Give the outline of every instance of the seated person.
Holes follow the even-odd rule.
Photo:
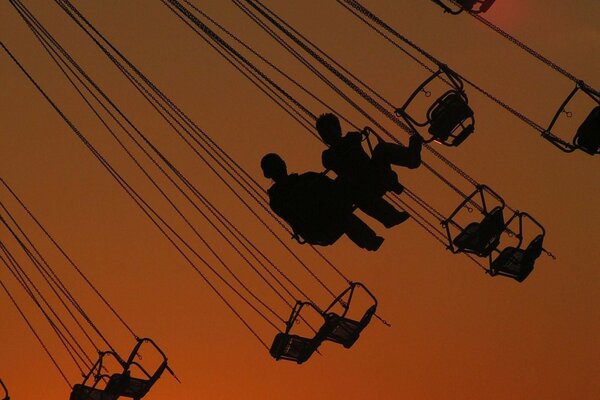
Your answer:
[[[391,164],[402,166],[412,169],[419,167],[421,163],[421,151],[423,140],[418,134],[411,136],[408,148],[399,144],[389,143],[380,140],[373,150],[371,158],[362,148],[362,132],[349,132],[343,137],[339,120],[334,114],[324,114],[319,117],[316,124],[317,130],[322,139],[329,147],[322,154],[322,162],[324,167],[333,171],[337,174],[339,181],[360,210],[381,222],[385,227],[389,228],[404,222],[409,216],[408,212],[398,210],[381,197],[389,190],[399,195],[404,189],[398,181],[397,175],[391,168]]]
[[[296,235],[301,236],[307,243],[324,246],[333,244],[341,235],[345,234],[359,247],[372,251],[378,250],[384,239],[376,235],[374,231],[353,213],[353,207],[351,199],[344,195],[337,183],[325,175],[313,172],[308,172],[301,174],[288,174],[286,164],[277,154],[270,153],[264,156],[261,161],[261,166],[265,177],[271,179],[275,182],[267,192],[269,196],[271,209],[288,223]]]

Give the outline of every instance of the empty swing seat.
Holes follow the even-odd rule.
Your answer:
[[[126,397],[136,399],[140,399],[146,395],[155,382],[150,379],[144,379],[133,377],[132,378],[128,372],[124,374],[113,374],[110,378],[105,390],[106,392],[114,394],[119,397]]]
[[[590,154],[595,154],[600,153],[600,106],[596,106],[591,112],[579,128],[575,137],[574,138],[573,143],[578,147]]]
[[[327,340],[341,344],[346,348],[351,348],[358,339],[362,331],[369,323],[376,310],[376,305],[372,305],[366,312],[360,321],[356,321],[345,317],[341,317],[334,313],[330,313],[327,318],[334,323],[331,333],[327,336]]]
[[[531,242],[525,250],[513,247],[508,247],[504,249],[496,259],[492,262],[490,272],[492,276],[499,275],[510,277],[520,282],[526,279],[533,270],[535,261],[541,254],[543,246],[543,235],[539,235]]]
[[[472,10],[476,4],[477,4],[478,0],[457,0],[457,3],[465,9],[468,10]]]
[[[498,246],[501,234],[505,227],[502,207],[496,207],[488,214],[484,218],[480,223],[475,222],[470,224],[458,234],[452,243],[460,251],[474,253],[481,257],[486,257]]]
[[[300,364],[308,360],[317,348],[314,340],[296,335],[284,333],[278,333],[275,337],[269,353],[277,360],[285,360],[294,361]]]
[[[464,9],[478,13],[483,13],[489,10],[495,1],[496,0],[456,0],[458,4],[460,4]],[[480,5],[476,10],[475,5]]]
[[[430,108],[428,112],[428,118],[430,122],[430,126],[428,132],[439,142],[453,146],[457,146],[463,142],[474,130],[474,126],[472,122],[465,126],[464,124],[469,118],[473,118],[474,114],[463,96],[459,93],[454,91],[450,91],[437,100]]]
[[[482,13],[483,13],[489,10],[493,4],[494,4],[495,0],[482,0],[484,1],[480,1],[479,12]]]
[[[71,393],[69,400],[117,400],[118,396],[108,393],[103,390],[93,387],[86,386],[81,384],[75,384]]]

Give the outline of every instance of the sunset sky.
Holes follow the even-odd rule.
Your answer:
[[[512,208],[530,213],[546,228],[545,248],[557,257],[541,254],[532,273],[524,283],[501,277],[492,278],[466,257],[452,254],[412,220],[389,230],[364,214],[356,213],[386,240],[378,252],[366,252],[344,238],[320,251],[350,279],[364,283],[379,300],[378,314],[392,325],[388,328],[375,317],[351,350],[328,342],[304,365],[275,360],[133,203],[5,53],[0,51],[0,174],[140,337],[152,337],[165,351],[181,385],[166,372],[144,399],[420,399],[568,399],[591,400],[600,398],[600,171],[597,159],[582,152],[562,153],[526,124],[467,85],[466,90],[476,118],[476,132],[458,148],[431,145],[476,180],[493,188]],[[158,0],[72,1],[79,11],[265,189],[272,183],[263,177],[259,163],[264,153],[277,152],[287,161],[289,172],[320,171],[323,145],[269,99]],[[443,62],[544,127],[575,84],[467,15],[451,16],[428,0],[361,0],[373,13]],[[89,38],[53,1],[21,0],[33,14],[134,123],[199,190],[322,308],[330,304],[332,297],[281,246],[216,176],[191,152]],[[354,17],[334,0],[263,0],[278,15],[397,106],[430,74]],[[600,88],[600,1],[498,0],[484,16],[590,86]],[[0,3],[0,39],[75,125],[142,196],[164,214],[200,254],[220,270],[215,257],[181,221],[135,167],[73,89],[8,1]],[[14,400],[67,400],[70,390],[4,292],[0,291],[0,376]],[[370,124],[251,21],[231,0],[189,0],[358,126]],[[16,214],[99,327],[126,357],[135,341],[28,219],[8,192],[0,186],[0,201]],[[167,191],[211,247],[255,293],[285,319],[290,311],[178,193]],[[422,167],[416,170],[396,169],[401,181],[443,214],[449,215],[462,199]],[[0,262],[0,280],[8,286],[50,348],[72,384],[81,382],[80,373],[10,273]],[[270,227],[335,293],[343,291],[346,282],[308,247],[292,241],[284,229],[273,223]],[[237,299],[201,263],[197,263],[269,346],[276,331]],[[580,95],[566,108],[574,117],[560,119],[555,132],[566,141],[595,104]],[[246,52],[243,53],[316,115],[328,111]],[[474,189],[427,151],[423,158],[467,194]],[[373,109],[366,109],[402,143],[408,143],[408,135]],[[365,103],[332,75],[327,76],[363,107]],[[11,242],[6,229],[1,228],[0,241]]]

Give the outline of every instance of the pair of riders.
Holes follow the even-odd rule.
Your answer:
[[[290,225],[296,237],[300,237],[309,243],[323,246],[332,244],[344,234],[361,248],[373,251],[378,249],[383,241],[371,228],[353,213],[355,207],[382,223],[388,229],[403,222],[409,217],[408,213],[397,209],[383,198],[384,194],[389,191],[399,194],[404,190],[396,174],[391,168],[392,164],[414,169],[421,164],[422,137],[415,135],[411,136],[408,148],[399,144],[388,143],[379,139],[370,157],[363,148],[362,143],[365,132],[350,132],[343,136],[339,120],[334,114],[323,114],[318,119],[316,125],[319,135],[328,147],[322,154],[322,163],[326,169],[335,172],[337,178],[333,180],[324,174],[312,172],[300,174],[288,174],[285,163],[279,155],[271,153],[264,156],[260,163],[265,177],[272,179],[274,183],[268,191],[271,209]]]

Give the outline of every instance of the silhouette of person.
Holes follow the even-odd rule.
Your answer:
[[[384,239],[376,234],[373,230],[353,213],[353,204],[351,199],[347,197],[336,182],[323,174],[312,172],[288,174],[285,162],[279,155],[270,152],[261,159],[261,167],[265,177],[273,180],[274,184],[267,191],[270,200],[269,204],[272,210],[289,224],[293,230],[295,235],[302,237],[305,241],[311,244],[326,246],[332,244],[344,234],[358,246],[367,250],[374,251],[380,247]]]
[[[378,143],[372,151],[371,158],[364,150],[362,146],[363,132],[349,132],[343,137],[339,120],[334,114],[322,114],[317,120],[316,128],[323,141],[330,147],[322,152],[322,163],[325,168],[334,171],[337,175],[337,179],[344,188],[360,210],[382,223],[385,227],[389,228],[404,222],[410,216],[407,212],[398,210],[381,197],[389,191],[399,194],[404,190],[403,186],[399,183],[397,175],[391,168],[392,164],[414,169],[421,165],[421,151],[423,140],[419,135],[411,135],[408,147],[398,144],[384,142],[378,138]]]

